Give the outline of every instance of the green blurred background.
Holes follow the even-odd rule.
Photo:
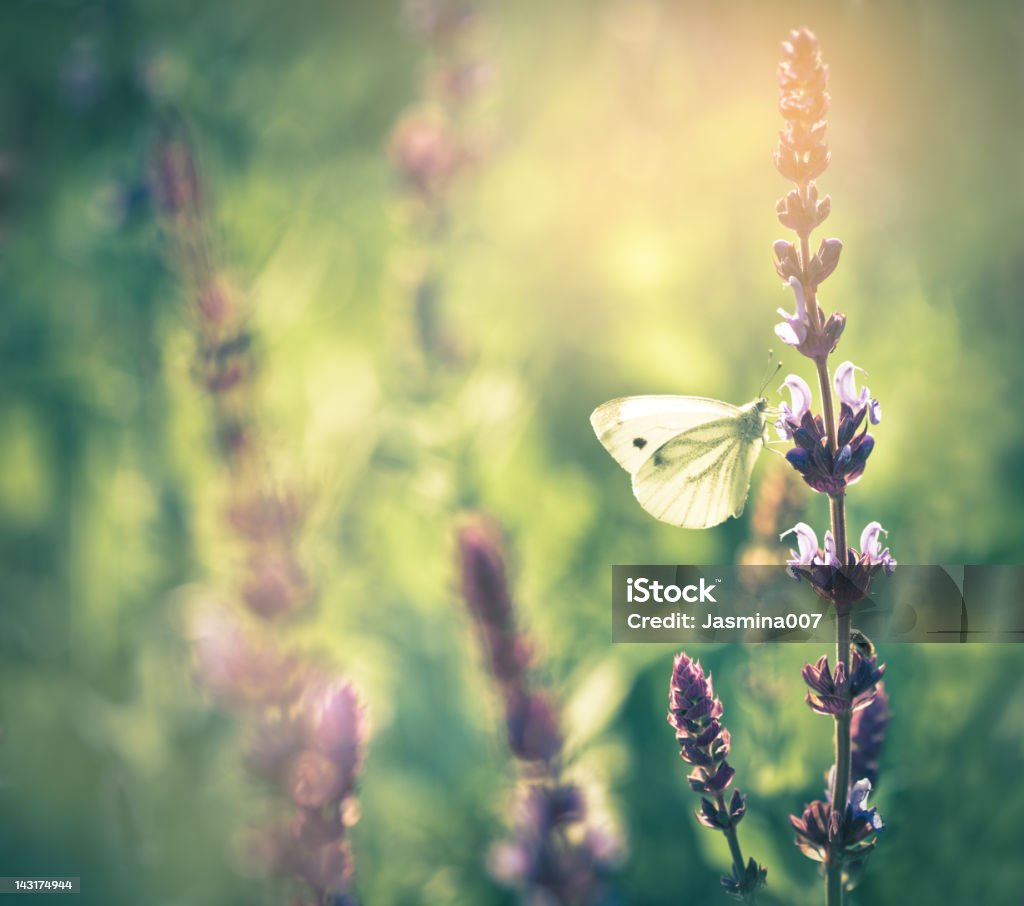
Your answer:
[[[482,5],[479,45],[496,73],[474,114],[488,152],[453,196],[451,230],[431,252],[445,277],[439,315],[464,354],[458,365],[425,371],[414,347],[409,274],[425,253],[386,152],[393,124],[419,95],[425,55],[392,2],[177,3],[11,0],[0,20],[0,875],[81,875],[84,903],[200,904],[281,902],[262,882],[237,875],[231,836],[263,795],[240,769],[236,725],[192,684],[179,611],[189,588],[226,572],[214,506],[220,481],[208,439],[208,403],[191,380],[188,305],[144,184],[156,126],[170,107],[187,119],[201,156],[222,261],[250,301],[264,366],[260,403],[276,473],[316,493],[302,548],[320,586],[320,608],[293,632],[318,641],[362,688],[374,724],[354,834],[359,891],[368,904],[512,903],[484,870],[487,842],[504,836],[514,771],[503,745],[500,713],[455,591],[451,521],[463,507],[483,507],[507,528],[523,623],[538,645],[538,675],[562,701],[574,772],[629,842],[617,889],[626,903],[724,903],[716,878],[729,864],[724,839],[700,828],[664,714],[672,648],[609,645],[609,564],[636,562],[732,562],[749,541],[758,488],[785,464],[763,455],[746,517],[705,533],[678,531],[646,517],[587,424],[594,405],[625,393],[696,393],[744,403],[756,395],[783,292],[770,264],[775,199],[787,188],[772,168],[779,41],[801,23],[816,30],[831,70],[833,164],[818,184],[834,198],[824,233],[844,240],[844,257],[822,300],[850,317],[839,353],[865,367],[885,413],[867,475],[850,496],[851,525],[880,520],[901,563],[1017,563],[1024,540],[1021,418],[1024,158],[1024,10],[1014,2],[695,3],[643,0]],[[1020,904],[1024,878],[1019,839],[1024,826],[1024,648],[899,645],[882,652],[894,714],[875,802],[889,826],[851,903]],[[769,869],[768,905],[822,902],[817,870],[793,848],[786,816],[820,794],[832,726],[803,705],[799,666],[821,653],[798,645],[693,649],[713,671],[733,737],[737,782],[751,797],[742,846]],[[806,495],[803,518],[824,529],[828,507]],[[793,354],[783,364],[812,377]]]

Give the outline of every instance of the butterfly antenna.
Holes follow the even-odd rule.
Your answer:
[[[773,350],[769,348],[768,353],[768,368],[766,374],[759,391],[758,396],[763,398],[766,389],[769,384],[782,368],[782,362],[777,360],[772,368],[772,361],[774,357]]]

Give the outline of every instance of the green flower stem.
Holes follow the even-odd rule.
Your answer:
[[[745,870],[745,863],[739,843],[737,830],[735,824],[730,820],[729,826],[723,830],[729,846],[734,866],[734,872],[738,878],[743,878]],[[716,799],[719,810],[728,813],[728,809],[723,794],[719,794]],[[752,896],[752,901],[756,899],[756,891]]]
[[[731,854],[735,866],[741,877],[745,867],[745,862],[739,844],[737,832],[734,824],[730,821],[729,826],[723,831],[728,841]],[[720,810],[728,814],[728,808],[725,802],[723,793],[717,796],[717,804]]]

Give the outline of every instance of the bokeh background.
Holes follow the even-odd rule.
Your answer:
[[[315,499],[301,547],[319,588],[319,605],[289,631],[319,644],[362,689],[373,723],[354,836],[359,893],[372,904],[513,903],[485,870],[487,843],[505,835],[515,770],[504,747],[500,711],[456,591],[451,525],[464,507],[484,508],[505,526],[522,622],[537,646],[537,674],[562,704],[573,773],[628,844],[616,885],[624,903],[724,903],[716,878],[729,865],[725,840],[697,826],[676,745],[664,718],[672,648],[609,645],[609,564],[635,562],[733,562],[759,542],[751,517],[785,472],[780,457],[763,455],[745,517],[704,533],[675,530],[645,516],[587,424],[595,404],[628,393],[695,393],[744,403],[758,393],[778,305],[791,305],[771,267],[775,199],[787,188],[772,168],[779,41],[801,23],[816,30],[831,70],[833,164],[818,184],[834,198],[825,232],[846,244],[822,301],[850,317],[839,353],[865,367],[885,413],[870,466],[849,499],[851,525],[880,520],[901,563],[1018,563],[1024,540],[1021,418],[1024,158],[1024,10],[1014,2],[691,3],[674,0],[480,4],[475,42],[490,75],[460,127],[480,142],[475,164],[451,187],[444,235],[430,239],[388,152],[393,126],[421,97],[430,54],[393,2],[183,3],[13,0],[0,13],[0,875],[81,875],[84,903],[200,904],[282,902],[266,883],[237,872],[234,833],[263,794],[240,767],[235,717],[211,704],[192,679],[180,610],[191,589],[231,572],[214,505],[222,478],[210,448],[208,400],[191,379],[192,321],[145,178],[157,127],[170,110],[187,122],[200,157],[220,259],[247,298],[261,356],[260,411],[275,472]],[[851,903],[1019,904],[1024,875],[1018,847],[1024,823],[1024,649],[1007,646],[901,646],[882,651],[894,715],[875,801],[889,826]],[[738,783],[751,797],[742,846],[770,869],[766,905],[822,902],[817,870],[793,848],[786,816],[820,793],[832,726],[805,707],[798,667],[821,652],[782,645],[693,649],[713,672],[732,734]],[[444,279],[435,313],[456,356],[420,348],[410,287],[428,258]],[[799,493],[788,515],[825,528],[826,503]],[[785,367],[812,377],[796,356],[782,354]]]

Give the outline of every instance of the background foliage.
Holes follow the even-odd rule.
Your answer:
[[[412,344],[408,275],[419,253],[386,151],[391,126],[414,98],[423,49],[402,32],[394,3],[15,0],[0,10],[0,368],[0,874],[82,875],[84,903],[251,903],[274,897],[233,869],[232,832],[261,796],[240,769],[232,718],[212,708],[192,685],[179,614],[190,585],[230,573],[231,552],[216,520],[219,478],[209,452],[207,404],[189,377],[191,342],[183,290],[165,265],[164,240],[145,191],[145,163],[159,119],[172,107],[190,122],[211,187],[218,247],[250,299],[265,366],[261,400],[278,473],[316,501],[303,550],[319,578],[320,608],[298,631],[327,649],[364,690],[374,725],[355,836],[360,891],[368,904],[511,902],[485,874],[483,842],[502,836],[512,776],[496,706],[453,589],[451,519],[463,506],[485,507],[508,528],[523,618],[537,641],[542,674],[563,700],[576,768],[630,842],[619,888],[628,903],[719,903],[717,875],[728,866],[724,840],[700,830],[664,714],[672,649],[608,645],[608,564],[635,562],[729,562],[750,536],[747,517],[706,533],[678,531],[647,518],[586,423],[594,404],[625,393],[678,391],[745,402],[756,394],[777,305],[789,305],[770,266],[774,199],[786,187],[772,170],[778,42],[799,23],[816,30],[831,68],[833,163],[821,187],[834,197],[829,230],[845,242],[843,265],[826,287],[825,305],[850,315],[841,351],[866,368],[886,414],[866,479],[849,498],[853,526],[879,518],[901,563],[1016,562],[1023,544],[1020,418],[1024,183],[1015,177],[1024,142],[1019,106],[1024,17],[1017,3],[846,3],[526,2],[483,9],[485,44],[497,75],[480,114],[490,152],[455,200],[453,229],[444,246],[444,315],[465,356],[459,366],[427,373]],[[1019,904],[1024,788],[1017,780],[1024,751],[1022,651],[1004,646],[904,646],[883,651],[894,715],[877,802],[889,826],[853,903]],[[798,668],[818,651],[768,646],[694,650],[713,671],[733,737],[738,781],[751,798],[742,844],[769,869],[769,904],[819,902],[815,869],[792,848],[785,816],[819,794],[832,726],[805,709]],[[823,528],[828,507],[814,499],[803,517]],[[758,480],[784,464],[765,455]]]

